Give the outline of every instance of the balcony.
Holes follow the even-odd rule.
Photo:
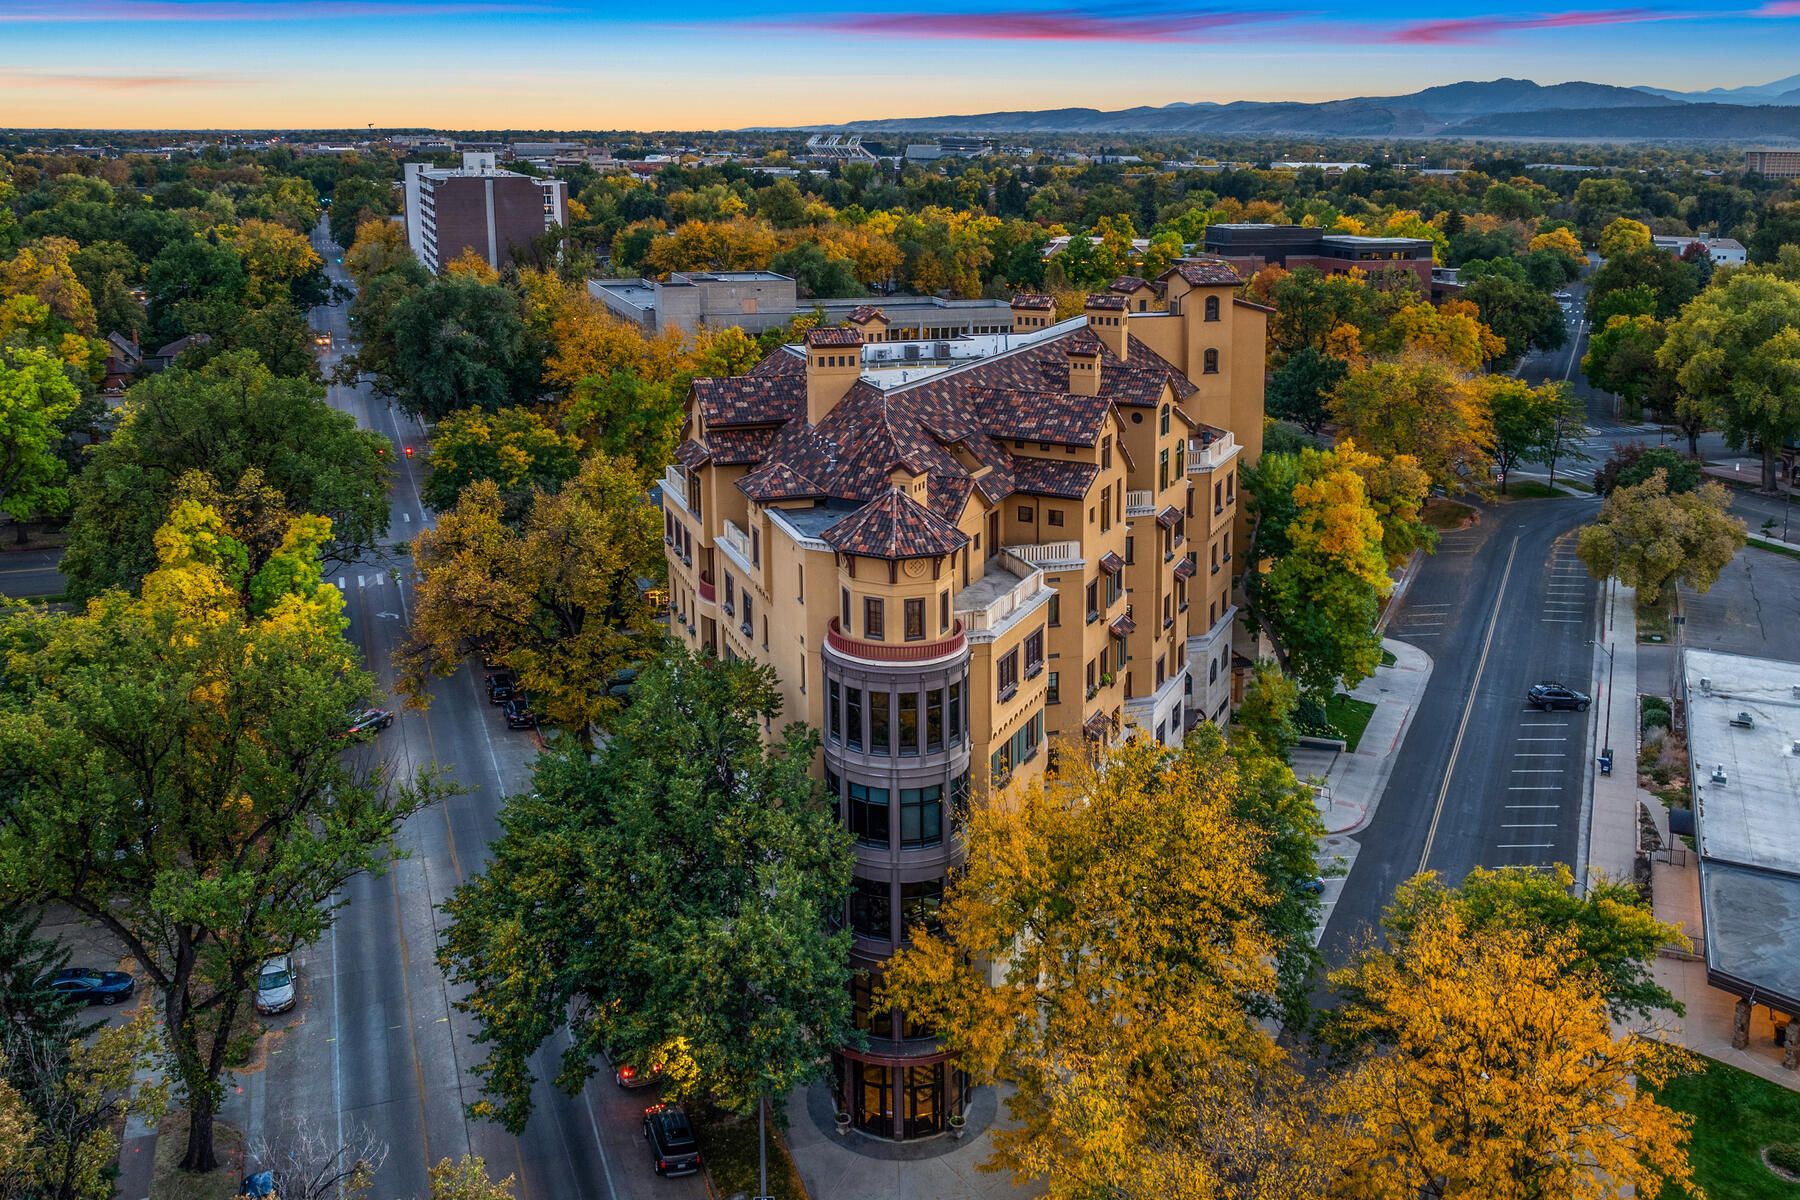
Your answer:
[[[701,603],[716,603],[716,585],[706,572],[701,572],[698,579],[697,592]]]
[[[956,594],[955,613],[973,641],[989,641],[1025,615],[1048,603],[1051,591],[1044,583],[1042,571],[1011,551],[1004,550],[987,561],[983,575]]]
[[[1147,515],[1155,509],[1154,494],[1150,489],[1127,490],[1125,501],[1126,516],[1136,516]]]
[[[1077,539],[1033,544],[1008,546],[1004,549],[1035,568],[1054,569],[1081,567],[1085,562],[1080,543]]]
[[[965,650],[968,642],[961,621],[956,623],[950,637],[930,642],[879,643],[859,641],[845,636],[840,630],[838,619],[834,618],[829,622],[826,639],[828,647],[839,655],[877,663],[921,663],[952,656]]]
[[[692,510],[690,506],[687,494],[685,475],[679,466],[671,465],[666,468],[661,482],[664,495],[675,500],[680,507],[691,514]]]
[[[1227,430],[1208,429],[1200,436],[1188,440],[1188,474],[1209,473],[1223,466],[1238,454],[1240,449],[1233,434]]]
[[[728,519],[723,521],[721,535],[716,543],[721,550],[734,560],[744,573],[754,578],[760,575],[759,565],[752,559],[749,535],[733,521]]]

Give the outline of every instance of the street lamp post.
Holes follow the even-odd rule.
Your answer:
[[[1590,640],[1588,644],[1597,647],[1606,653],[1609,660],[1604,713],[1603,741],[1610,741],[1610,716],[1614,674],[1616,647],[1600,641]],[[1601,754],[1602,758],[1610,763],[1611,755],[1611,745],[1604,745]]]

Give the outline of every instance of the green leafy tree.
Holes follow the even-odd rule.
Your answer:
[[[1681,397],[1713,417],[1733,447],[1755,447],[1761,453],[1763,489],[1774,491],[1778,484],[1779,448],[1800,436],[1800,283],[1758,272],[1739,272],[1694,300],[1669,324],[1667,338],[1656,354],[1659,365],[1672,372]]]
[[[133,588],[155,563],[153,534],[165,522],[180,479],[190,471],[203,472],[229,493],[254,469],[258,485],[274,488],[290,512],[313,512],[331,519],[327,561],[348,561],[374,545],[387,532],[388,443],[375,433],[358,429],[351,417],[328,406],[321,387],[307,381],[276,376],[250,353],[238,350],[193,369],[177,366],[136,385],[128,392],[123,419],[113,437],[99,446],[74,487],[74,512],[63,564],[72,595],[88,599],[111,587]]]
[[[38,919],[24,907],[15,903],[0,909],[0,1051],[11,1070],[6,1076],[15,1087],[30,1095],[38,1079],[28,1069],[38,1050],[23,1051],[20,1047],[59,1047],[84,1038],[93,1030],[79,1009],[48,985],[52,976],[69,962],[69,949],[38,935]]]
[[[1309,433],[1317,434],[1327,418],[1327,401],[1332,391],[1348,373],[1350,367],[1341,359],[1327,355],[1307,344],[1289,354],[1283,364],[1269,379],[1266,397],[1267,408],[1270,415],[1299,425]]]
[[[1572,423],[1579,425],[1584,412],[1566,384],[1555,382],[1535,387],[1511,376],[1492,376],[1483,381],[1494,430],[1494,459],[1500,474],[1501,492],[1505,493],[1510,475],[1520,463],[1553,463],[1561,432]]]
[[[1639,443],[1627,443],[1619,448],[1595,473],[1594,490],[1604,498],[1619,486],[1636,486],[1645,482],[1658,471],[1664,472],[1668,492],[1672,495],[1693,492],[1704,482],[1701,461],[1681,455],[1674,448],[1661,446],[1650,447]]]
[[[1703,595],[1746,541],[1746,524],[1729,513],[1729,494],[1721,483],[1711,482],[1690,493],[1670,494],[1666,474],[1658,469],[1642,484],[1614,489],[1603,503],[1598,519],[1580,531],[1577,552],[1595,579],[1614,577],[1637,590],[1644,602],[1654,603],[1670,580],[1677,580]]]
[[[169,1077],[190,1117],[183,1167],[199,1172],[215,1169],[214,1123],[227,1063],[249,1035],[246,1018],[260,960],[317,939],[334,918],[333,897],[349,878],[390,858],[399,822],[423,801],[418,791],[394,793],[343,754],[344,712],[368,698],[373,683],[343,635],[342,596],[320,576],[316,556],[327,526],[319,517],[293,520],[284,547],[256,576],[245,578],[246,551],[231,538],[217,512],[187,501],[158,534],[159,565],[137,596],[111,591],[75,614],[18,608],[6,614],[0,636],[9,647],[9,689],[0,707],[0,768],[11,782],[11,802],[0,818],[0,901],[67,904],[114,935],[158,996]]]
[[[1497,369],[1506,370],[1531,350],[1553,350],[1565,344],[1567,332],[1560,307],[1552,296],[1527,282],[1494,276],[1477,279],[1464,288],[1462,298],[1475,304],[1483,322],[1506,343],[1505,355],[1493,361]]]
[[[430,472],[421,494],[428,505],[441,512],[455,505],[464,488],[478,480],[492,480],[499,488],[509,521],[521,520],[534,491],[554,491],[576,474],[581,440],[560,433],[531,410],[509,407],[490,414],[477,409],[458,410],[437,423],[433,431]]]
[[[22,538],[26,520],[39,513],[57,513],[68,507],[69,495],[64,483],[68,468],[58,452],[63,435],[62,424],[75,412],[81,397],[60,361],[47,350],[23,348],[9,351],[0,350],[0,510],[14,518]]]
[[[470,1110],[518,1133],[532,1111],[530,1057],[567,1025],[573,1035],[555,1082],[573,1095],[609,1053],[624,1062],[665,1062],[673,1095],[702,1095],[740,1114],[817,1076],[832,1047],[852,1041],[847,931],[830,931],[847,898],[852,860],[849,836],[810,773],[818,736],[801,724],[787,725],[769,742],[764,732],[781,714],[773,672],[765,666],[676,653],[638,676],[632,707],[597,755],[575,748],[540,758],[532,793],[508,799],[490,865],[446,902],[451,923],[440,958],[451,981],[473,988],[461,1006],[475,1017],[489,1056],[477,1068],[485,1097]]]
[[[1672,374],[1662,369],[1657,362],[1656,353],[1667,335],[1662,323],[1651,315],[1620,315],[1611,317],[1590,339],[1588,351],[1581,362],[1583,370],[1593,387],[1617,394],[1633,414],[1648,406],[1653,410],[1663,409],[1672,401],[1674,391]]]
[[[1266,659],[1256,664],[1242,703],[1232,716],[1234,743],[1238,734],[1258,741],[1270,753],[1283,758],[1297,742],[1298,732],[1293,719],[1300,697],[1298,685],[1282,673],[1276,664]]]
[[[424,577],[416,587],[411,639],[401,656],[402,688],[420,700],[429,676],[448,676],[460,668],[470,645],[482,645],[492,659],[516,671],[540,718],[586,739],[595,725],[618,711],[621,702],[606,691],[609,682],[650,656],[661,639],[642,589],[662,569],[661,518],[645,497],[642,480],[631,462],[594,454],[558,493],[536,493],[520,528],[508,524],[499,488],[491,479],[471,483],[433,529],[419,534],[414,558]]]
[[[1618,218],[1607,225],[1600,233],[1597,245],[1598,252],[1603,258],[1610,259],[1652,248],[1652,235],[1649,227],[1641,222],[1627,218]]]
[[[467,274],[451,272],[399,300],[390,318],[395,377],[390,384],[401,409],[430,422],[460,408],[471,407],[491,411],[534,401],[541,391],[542,361],[525,328],[517,296],[505,286],[485,283]]]
[[[686,388],[673,382],[647,378],[634,369],[625,368],[581,379],[572,391],[563,420],[567,428],[585,443],[609,454],[631,458],[645,473],[654,473],[673,460],[684,414]],[[738,374],[742,371],[722,370],[703,372],[708,375]]]
[[[347,249],[353,246],[361,228],[372,219],[384,218],[393,211],[392,190],[386,183],[356,176],[338,182],[333,190],[329,219],[332,241]]]
[[[1693,265],[1653,246],[1629,250],[1609,259],[1588,278],[1589,319],[1599,324],[1621,313],[1645,311],[1666,322],[1700,291],[1700,274]],[[1632,292],[1629,308],[1612,298],[1619,292]],[[1632,290],[1643,287],[1651,299],[1651,307],[1647,310],[1642,306],[1645,293]]]
[[[148,317],[151,335],[160,341],[172,341],[192,331],[202,309],[196,306],[219,301],[227,305],[242,305],[249,280],[242,261],[232,246],[196,236],[168,243],[151,262],[147,271]]]

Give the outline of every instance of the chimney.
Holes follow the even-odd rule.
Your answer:
[[[1069,368],[1069,383],[1068,390],[1071,394],[1088,395],[1098,395],[1100,390],[1101,364],[1102,358],[1099,346],[1091,342],[1083,341],[1071,346],[1066,352]]]
[[[807,333],[805,343],[806,363],[807,417],[810,424],[818,424],[860,379],[863,335],[855,329],[830,327],[813,329]]]
[[[1084,313],[1089,327],[1113,355],[1122,361],[1127,360],[1127,301],[1123,295],[1109,292],[1088,294],[1084,303]]]
[[[879,308],[871,305],[861,305],[851,310],[846,319],[848,326],[862,335],[865,344],[885,342],[887,338],[887,328],[890,324],[889,320]]]
[[[1010,305],[1012,314],[1012,333],[1024,333],[1047,328],[1054,320],[1054,301],[1049,295],[1021,293],[1013,298]]]

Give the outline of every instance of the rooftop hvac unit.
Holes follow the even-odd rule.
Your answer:
[[[1709,677],[1701,677],[1699,681],[1700,687],[1703,693],[1711,694],[1711,681]]]
[[[1792,744],[1791,751],[1795,756],[1800,756],[1800,740],[1796,740]]]
[[[1796,699],[1800,699],[1800,685],[1794,685],[1792,689],[1793,697]]]
[[[1728,782],[1727,775],[1722,764],[1715,764],[1711,776],[1712,783],[1723,785]]]
[[[936,357],[946,359],[951,356],[951,346],[949,342],[938,342],[934,344],[934,353]]]
[[[918,360],[921,356],[921,347],[916,343],[908,343],[904,345],[904,355],[907,360],[912,361]]]

